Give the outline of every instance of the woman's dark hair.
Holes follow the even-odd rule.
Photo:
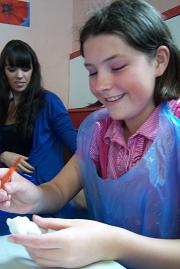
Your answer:
[[[21,130],[22,134],[26,137],[32,136],[33,133],[34,123],[41,108],[43,102],[43,98],[41,82],[41,76],[40,65],[37,57],[35,53],[31,47],[26,43],[20,40],[11,40],[6,44],[1,53],[0,58],[0,124],[4,124],[7,118],[8,114],[8,109],[10,102],[10,97],[11,89],[5,74],[5,67],[7,64],[11,67],[13,67],[33,69],[31,79],[26,89],[22,92],[18,106],[16,111],[15,118],[16,126]]]
[[[83,46],[85,41],[91,36],[95,36],[103,34],[113,34],[118,36],[124,40],[128,44],[134,48],[145,53],[151,58],[155,57],[158,47],[162,45],[167,46],[170,52],[170,57],[168,65],[163,75],[157,78],[154,93],[154,101],[156,106],[163,100],[177,99],[180,95],[180,53],[173,40],[168,28],[160,14],[150,5],[144,1],[140,0],[117,0],[97,11],[85,24],[80,33],[80,47],[81,55],[84,56]]]

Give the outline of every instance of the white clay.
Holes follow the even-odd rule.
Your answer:
[[[37,224],[32,221],[30,221],[27,217],[23,217],[17,216],[17,217],[10,219],[12,218],[8,218],[6,222],[9,227],[10,232],[13,234],[30,234],[39,235],[46,232],[45,230],[40,228]]]

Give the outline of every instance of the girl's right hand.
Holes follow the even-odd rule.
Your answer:
[[[5,184],[4,185],[2,189],[1,186],[1,179],[8,170],[7,168],[1,168],[0,171],[0,210],[8,211],[8,212],[25,214],[28,213],[35,211],[35,206],[39,199],[40,195],[40,188],[24,178],[16,172],[13,172],[12,177],[11,175],[11,180]]]
[[[32,174],[34,170],[34,167],[29,164],[28,161],[28,157],[12,152],[5,151],[0,155],[0,159],[7,167],[11,167],[19,157],[21,158],[17,168],[16,170],[19,172],[30,174]]]

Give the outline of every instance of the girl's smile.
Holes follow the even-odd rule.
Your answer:
[[[106,102],[108,103],[108,102],[112,103],[116,103],[114,102],[121,100],[125,95],[125,93],[117,96],[106,98],[105,99]],[[109,104],[105,105],[108,106],[108,105]]]
[[[107,108],[111,117],[117,120],[124,120],[129,127],[134,126],[133,128],[138,129],[141,124],[147,119],[154,109],[155,106],[153,101],[153,97],[155,81],[157,76],[156,71],[156,59],[151,59],[141,52],[136,50],[128,45],[122,39],[115,35],[105,34],[104,35],[92,36],[87,39],[84,44],[84,51],[85,65],[89,73],[89,80],[91,91]]]

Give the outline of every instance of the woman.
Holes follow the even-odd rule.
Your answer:
[[[68,113],[59,97],[43,88],[41,84],[41,74],[39,61],[33,49],[26,43],[20,40],[11,40],[5,46],[1,53],[0,60],[0,167],[9,167],[21,156],[21,160],[18,166],[17,171],[33,182],[37,185],[50,180],[59,172],[64,165],[64,145],[66,146],[70,154],[74,154],[76,147],[76,139],[77,131],[74,129]],[[73,216],[75,208],[69,207],[62,211],[62,216]],[[1,234],[3,230],[1,226]]]

